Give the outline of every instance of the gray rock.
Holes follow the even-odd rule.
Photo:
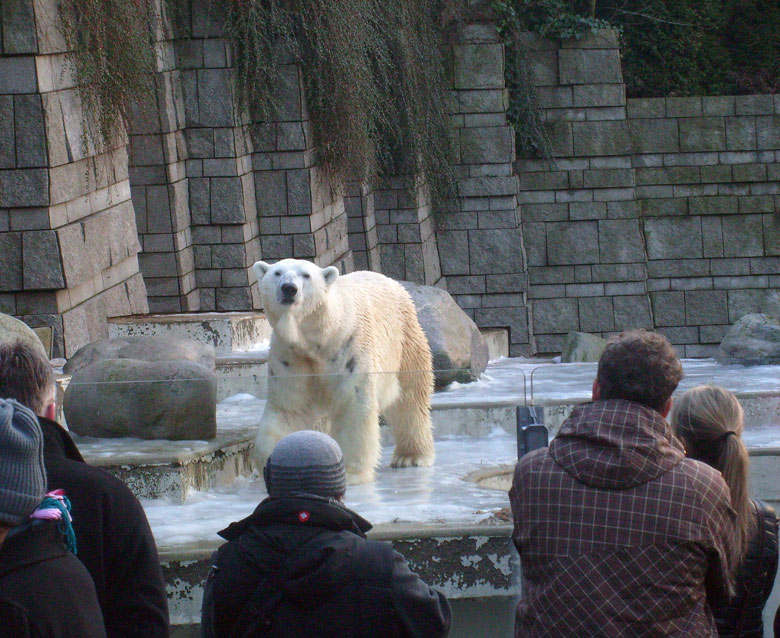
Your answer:
[[[69,428],[80,435],[105,438],[126,437],[175,440],[210,439],[216,436],[216,377],[213,371],[198,363],[186,360],[164,361],[146,361],[123,358],[98,360],[74,373],[65,393],[64,410]]]
[[[780,364],[780,321],[775,317],[764,314],[748,314],[739,319],[731,328],[722,341],[716,359],[722,363],[738,363],[746,365]]]
[[[583,332],[569,332],[564,343],[561,359],[561,363],[578,362],[597,362],[605,348],[607,342],[603,338]]]
[[[215,368],[215,352],[213,346],[195,341],[168,337],[145,336],[144,335],[100,340],[87,345],[78,350],[65,365],[64,372],[68,374],[74,374],[79,370],[104,359],[129,359],[150,362],[177,361],[190,361],[198,363],[213,372]]]
[[[0,343],[8,343],[12,341],[20,341],[31,348],[36,350],[48,360],[48,355],[40,339],[32,328],[28,327],[25,323],[7,314],[0,313]]]
[[[476,325],[463,311],[446,291],[435,287],[419,285],[411,282],[400,282],[411,296],[416,308],[418,319],[428,340],[433,356],[435,387],[439,389],[454,381],[464,383],[478,380],[488,363],[488,346]]]

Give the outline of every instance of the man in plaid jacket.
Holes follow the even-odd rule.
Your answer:
[[[656,333],[630,330],[609,342],[600,360],[591,403],[577,405],[548,448],[533,451],[518,461],[510,494],[514,524],[513,540],[521,556],[523,573],[522,597],[516,611],[515,637],[657,637],[668,636],[717,638],[717,632],[707,601],[730,595],[735,517],[727,487],[718,472],[704,464],[687,458],[665,419],[671,407],[671,396],[682,376],[681,364],[668,340]]]

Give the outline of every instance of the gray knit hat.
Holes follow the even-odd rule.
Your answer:
[[[323,497],[340,497],[346,492],[346,476],[342,452],[337,442],[324,433],[310,430],[303,430],[292,433],[279,441],[268,460],[264,469],[264,477],[269,496],[282,496],[294,494],[311,494]]]
[[[30,409],[11,399],[0,399],[0,525],[15,527],[22,523],[36,508],[41,502],[45,494],[46,480],[43,456],[43,436],[36,416]]]

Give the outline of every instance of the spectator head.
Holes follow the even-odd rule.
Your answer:
[[[682,366],[673,347],[665,337],[657,333],[644,330],[629,330],[610,339],[599,360],[597,377],[593,385],[593,400],[621,399],[637,402],[666,416],[671,406],[671,397],[683,375]]]
[[[342,452],[337,442],[322,432],[303,430],[288,435],[278,442],[268,460],[264,469],[264,478],[269,496],[287,496],[295,494],[308,494],[328,498],[340,499],[346,491],[346,475]]]
[[[55,410],[54,378],[51,366],[48,360],[35,349],[20,341],[0,343],[0,397],[13,399],[32,410],[37,415],[53,419]]]
[[[671,412],[670,421],[678,437],[682,440],[688,457],[701,461],[720,471],[730,490],[732,505],[738,516],[737,542],[740,558],[744,556],[751,533],[754,520],[749,494],[749,459],[748,452],[741,438],[743,427],[743,411],[735,395],[724,388],[716,386],[698,386],[687,391],[675,399]]]
[[[0,399],[0,528],[11,528],[22,524],[41,502],[45,494],[46,482],[43,455],[43,436],[36,415],[28,408],[13,400]]]

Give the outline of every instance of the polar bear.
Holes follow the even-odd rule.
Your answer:
[[[305,260],[285,259],[271,265],[262,261],[253,264],[265,313],[273,329],[270,348],[268,398],[255,443],[254,458],[261,469],[278,440],[296,430],[316,428],[329,432],[342,447],[349,484],[372,482],[380,454],[379,414],[393,427],[396,443],[392,467],[429,466],[434,462],[434,449],[430,416],[430,397],[433,389],[432,356],[409,295],[399,283],[380,274],[361,270],[341,277],[336,266],[322,268]]]

